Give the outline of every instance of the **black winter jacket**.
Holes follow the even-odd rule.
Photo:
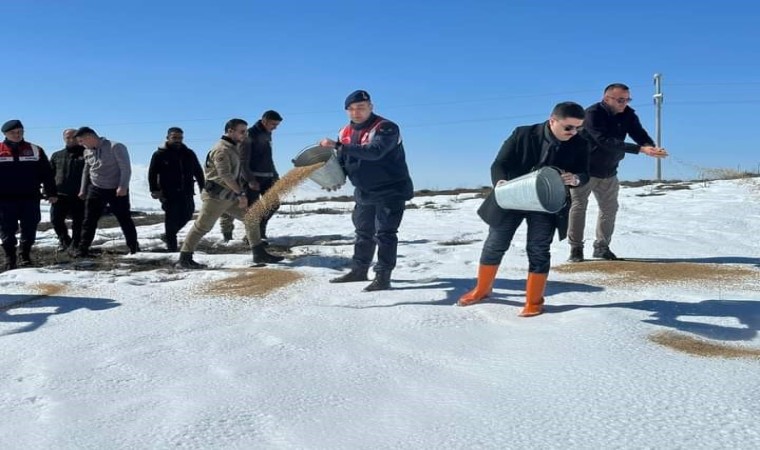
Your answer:
[[[277,180],[279,177],[273,160],[272,139],[272,133],[266,130],[259,119],[248,131],[248,140],[244,145],[243,153],[244,165],[244,174],[246,180],[263,178],[267,178]]]
[[[52,154],[50,158],[50,162],[55,178],[58,194],[64,196],[77,197],[80,191],[83,170],[85,163],[83,155],[84,147],[77,145],[67,147]]]
[[[597,178],[609,178],[616,175],[619,162],[625,157],[625,153],[639,154],[641,146],[653,145],[653,140],[643,128],[638,117],[633,109],[627,106],[621,114],[614,114],[602,101],[587,108],[582,134],[590,143],[590,176]],[[637,144],[625,143],[626,136],[630,136]]]
[[[33,144],[23,141],[17,143],[7,140],[0,142],[0,199],[25,200],[25,199],[36,200],[41,199],[40,186],[44,186],[44,190],[47,197],[57,196],[57,191],[53,174],[49,161],[43,149]]]
[[[491,167],[492,183],[494,187],[499,180],[510,180],[534,171],[541,167],[552,166],[577,175],[580,180],[579,186],[588,182],[588,142],[578,135],[565,142],[557,140],[548,128],[548,121],[530,126],[518,127],[504,143]],[[490,226],[499,226],[513,213],[498,206],[495,197],[495,192],[491,190],[478,211],[479,216]],[[567,216],[570,204],[568,190],[568,200],[563,210],[555,214],[560,240],[565,239],[567,228]]]
[[[152,156],[148,174],[149,188],[151,192],[160,191],[163,198],[174,198],[194,194],[194,180],[201,191],[205,183],[204,173],[195,153],[183,144],[177,145],[166,145],[157,149]]]
[[[355,202],[367,204],[397,200],[410,200],[413,196],[413,185],[405,159],[405,153],[398,126],[394,123],[372,113],[368,120],[360,124],[351,123],[342,129],[340,140],[341,144],[338,148],[338,160],[355,188]]]

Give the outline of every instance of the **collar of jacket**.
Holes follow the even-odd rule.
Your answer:
[[[356,130],[360,130],[366,128],[370,126],[377,120],[378,116],[377,116],[373,113],[371,113],[367,120],[361,123],[357,123],[351,122],[350,125],[352,129]]]
[[[223,135],[221,138],[221,140],[225,141],[233,145],[233,146],[237,146],[239,144],[227,136]]]

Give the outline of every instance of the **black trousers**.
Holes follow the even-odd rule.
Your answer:
[[[176,237],[177,233],[191,220],[195,209],[194,199],[192,194],[186,195],[175,196],[161,200],[161,206],[165,213],[165,233],[168,238]]]
[[[124,235],[128,247],[132,250],[136,250],[138,246],[137,235],[135,225],[131,217],[131,209],[128,195],[120,197],[116,197],[116,189],[102,189],[90,184],[88,190],[85,205],[85,216],[80,247],[85,250],[88,250],[93,241],[97,228],[98,222],[106,206],[109,206],[111,212],[116,218]]]
[[[378,260],[374,267],[374,272],[390,272],[396,267],[398,241],[397,234],[405,209],[405,200],[393,200],[387,202],[372,204],[356,204],[352,216],[356,235],[354,247],[354,254],[352,260],[353,269],[363,271],[368,269],[372,261],[376,247],[378,251]]]
[[[480,263],[486,265],[499,265],[505,253],[509,248],[514,235],[524,219],[528,223],[526,250],[529,262],[529,272],[536,273],[548,273],[550,269],[550,247],[556,228],[556,215],[547,213],[520,211],[510,211],[508,218],[503,224],[497,227],[490,227],[488,236],[484,244],[480,258]]]
[[[57,202],[51,205],[50,212],[50,219],[56,234],[61,242],[71,243],[76,248],[80,242],[85,212],[85,201],[76,196],[64,195],[60,195]],[[70,217],[72,221],[72,232],[70,238],[65,220]]]
[[[14,251],[17,244],[16,232],[20,229],[20,235],[21,247],[28,249],[33,245],[36,239],[36,232],[38,224],[41,220],[40,205],[40,199],[4,199],[0,201],[0,238],[2,245],[6,252]]]

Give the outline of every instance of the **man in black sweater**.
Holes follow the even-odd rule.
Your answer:
[[[62,132],[65,148],[56,152],[51,155],[50,162],[55,178],[56,185],[59,197],[57,202],[51,205],[50,212],[50,219],[59,241],[58,251],[64,251],[69,248],[78,248],[81,236],[85,210],[85,201],[78,196],[80,189],[84,165],[84,147],[78,144],[75,135],[76,129],[67,129]],[[71,237],[65,222],[67,218],[71,218],[72,222]]]
[[[150,191],[152,197],[161,201],[162,208],[165,212],[165,234],[162,238],[166,242],[168,252],[178,252],[177,232],[183,228],[192,217],[195,210],[194,197],[194,183],[198,183],[199,193],[203,188],[205,181],[204,174],[195,153],[183,143],[183,130],[178,127],[170,127],[167,133],[166,143],[155,151],[150,162],[148,178]]]
[[[569,261],[580,262],[584,260],[583,249],[583,238],[589,194],[593,193],[597,201],[599,208],[593,257],[616,261],[617,257],[609,248],[613,233],[618,205],[619,181],[617,177],[618,164],[624,158],[626,153],[637,154],[642,153],[650,157],[662,158],[667,156],[667,152],[663,149],[654,146],[652,139],[643,128],[634,110],[628,106],[631,100],[629,87],[620,83],[615,83],[605,87],[603,100],[587,108],[582,136],[590,143],[589,169],[590,181],[585,186],[571,191],[572,201],[569,217],[568,239],[571,249]],[[625,142],[626,136],[630,137],[636,144]]]

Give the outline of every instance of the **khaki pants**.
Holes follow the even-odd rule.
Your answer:
[[[610,244],[614,230],[618,204],[619,181],[616,175],[609,178],[599,178],[591,177],[587,184],[570,190],[572,201],[569,214],[568,240],[571,247],[583,247],[585,223],[589,196],[593,193],[598,205],[599,211],[596,228],[596,235],[593,248],[608,248]]]
[[[247,237],[251,247],[258,245],[261,242],[258,222],[248,222],[244,220],[246,209],[240,208],[237,200],[228,200],[209,197],[207,193],[203,192],[202,197],[202,206],[198,216],[183,243],[181,250],[183,252],[194,252],[203,236],[211,231],[216,222],[224,213],[228,214],[234,218],[244,222]]]

